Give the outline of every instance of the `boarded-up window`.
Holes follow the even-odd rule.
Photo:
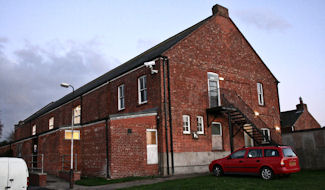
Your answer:
[[[157,144],[156,141],[156,131],[148,131],[146,132],[147,140],[147,145],[156,145]]]
[[[147,151],[147,164],[158,164],[158,154],[157,137],[157,130],[155,129],[147,129],[146,132]]]

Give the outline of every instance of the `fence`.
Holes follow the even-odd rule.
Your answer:
[[[41,172],[43,175],[44,169],[44,154],[30,154],[32,155],[27,155],[23,157],[27,164],[29,171],[33,172],[37,171],[35,172]]]

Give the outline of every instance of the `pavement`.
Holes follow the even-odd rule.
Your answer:
[[[87,189],[96,190],[112,190],[125,188],[143,185],[155,184],[156,183],[172,180],[178,179],[182,179],[200,176],[207,175],[207,173],[198,173],[200,174],[194,173],[196,174],[178,175],[168,176],[164,177],[160,177],[149,179],[139,180],[127,182],[111,184],[96,186],[82,186],[74,184],[74,186],[73,190],[83,190]],[[32,186],[27,189],[29,190],[69,190],[69,182],[55,176],[51,175],[47,175],[47,185],[46,187],[42,187]]]

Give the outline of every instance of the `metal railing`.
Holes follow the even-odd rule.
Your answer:
[[[246,103],[236,92],[237,91],[221,88],[218,89],[213,91],[209,91],[209,99],[210,107],[211,109],[214,105],[216,107],[220,106],[230,108],[234,108],[241,112],[246,119],[248,121],[251,123],[259,135],[263,136],[265,139],[265,135],[259,130],[262,128],[269,128],[267,124],[259,117],[257,117],[251,107],[248,105]],[[274,143],[271,138],[269,140],[270,143]],[[216,104],[210,104],[212,103],[210,102],[214,103]],[[220,94],[220,96],[217,95]]]
[[[61,170],[64,171],[68,171],[70,170],[71,162],[71,155],[69,154],[64,154],[66,155],[62,155],[61,158]],[[77,171],[77,161],[78,159],[77,154],[74,154],[74,163],[73,161],[74,165],[74,171]]]
[[[33,172],[37,171],[42,173],[43,175],[44,169],[44,154],[30,154],[32,155],[28,155],[24,156],[24,160],[26,161],[28,169],[29,169],[29,171]]]

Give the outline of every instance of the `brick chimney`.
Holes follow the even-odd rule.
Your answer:
[[[307,105],[303,103],[302,97],[299,97],[299,99],[300,103],[296,105],[297,110],[299,110],[304,111],[302,110],[307,110]]]
[[[212,11],[213,15],[219,15],[227,18],[229,17],[228,10],[228,9],[224,7],[217,4],[212,7]]]

